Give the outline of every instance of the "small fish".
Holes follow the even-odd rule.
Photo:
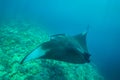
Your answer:
[[[90,55],[88,51],[86,42],[86,38],[88,31],[87,29],[86,31],[80,34],[73,36],[69,36],[64,34],[60,34],[52,35],[50,40],[46,42],[43,43],[32,51],[32,52],[25,56],[21,62],[22,63],[23,63],[30,60],[35,59],[49,59],[53,60],[62,61],[70,63],[77,64],[89,63],[90,61],[90,59],[89,59],[91,55]]]

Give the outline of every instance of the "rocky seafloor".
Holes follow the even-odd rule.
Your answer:
[[[11,23],[3,24],[0,25],[0,80],[103,80],[103,78],[95,68],[92,64],[88,63],[82,64],[72,64],[64,62],[52,60],[35,59],[21,64],[20,63],[24,56],[31,52],[37,46],[46,41],[49,40],[49,35],[44,31],[40,29],[40,25],[39,27],[31,24],[26,23],[22,23],[12,22]]]

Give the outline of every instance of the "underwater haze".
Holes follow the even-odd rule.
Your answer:
[[[103,76],[104,76],[105,80],[120,80],[120,0],[0,0],[0,23],[7,21],[12,20],[20,21],[25,20],[34,24],[40,25],[44,25],[44,27],[43,28],[47,30],[50,34],[54,34],[63,33],[73,35],[78,34],[85,30],[89,24],[89,31],[87,37],[88,48],[91,55],[91,62],[96,65],[97,68]]]

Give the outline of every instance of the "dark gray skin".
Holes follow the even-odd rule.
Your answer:
[[[44,55],[40,56],[39,55],[39,59],[49,59],[53,60],[62,61],[70,63],[77,64],[89,63],[90,61],[89,56],[90,58],[90,54],[88,52],[86,42],[86,38],[87,32],[83,33],[85,34],[82,33],[78,35],[74,36],[70,37],[72,36],[67,36],[64,34],[59,34],[51,36],[51,40],[43,43],[43,44],[40,45],[41,49],[45,51],[46,51]],[[26,55],[22,61],[20,62],[23,63],[26,58],[27,60],[27,56],[30,56],[28,55],[30,54]],[[82,47],[82,51],[81,49]]]
[[[76,45],[73,44],[73,42],[71,42],[67,39],[70,39],[64,35],[60,35],[62,34],[55,36],[54,37],[54,38],[49,41],[42,44],[42,49],[47,50],[45,49],[49,49],[51,50],[47,51],[45,55],[40,57],[40,58],[47,59],[54,59],[55,60],[67,62],[77,64],[87,63],[91,61],[89,60],[90,54],[86,52],[82,53],[76,49]],[[75,41],[77,41],[76,39]]]

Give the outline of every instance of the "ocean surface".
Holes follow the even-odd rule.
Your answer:
[[[89,31],[87,37],[88,48],[91,55],[91,63],[95,64],[97,68],[103,76],[104,76],[105,80],[120,80],[120,0],[0,0],[0,23],[5,22],[7,22],[11,20],[15,20],[20,22],[24,20],[29,22],[33,24],[42,25],[40,24],[45,25],[41,28],[43,28],[51,34],[66,33],[64,34],[75,35],[81,33],[81,32],[86,30],[86,29],[89,24]]]

